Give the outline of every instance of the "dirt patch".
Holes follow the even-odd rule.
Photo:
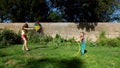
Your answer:
[[[7,61],[6,64],[15,64],[16,61],[13,59],[11,59]]]

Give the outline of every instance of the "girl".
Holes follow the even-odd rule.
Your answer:
[[[81,32],[80,34],[81,46],[81,54],[84,55],[86,51],[85,49],[86,45],[85,43],[84,32]]]
[[[34,28],[28,28],[28,24],[26,22],[22,27],[21,34],[21,38],[22,38],[24,42],[22,48],[22,50],[30,51],[29,50],[27,46],[27,36],[26,35],[27,31],[32,29]]]
[[[76,42],[80,41],[81,42],[80,46],[81,44],[81,54],[84,55],[86,51],[85,49],[86,45],[84,36],[84,32],[81,32],[80,35],[79,39],[76,40]]]

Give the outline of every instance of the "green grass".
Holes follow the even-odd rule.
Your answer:
[[[33,44],[29,44],[30,51],[21,51],[22,45],[15,45],[3,48],[0,49],[0,68],[119,68],[120,64],[120,47],[101,47],[93,47],[87,46],[87,53],[84,55],[78,54],[80,55],[74,56],[78,51],[78,47],[75,43],[75,45],[71,45],[73,44],[59,46],[45,45],[47,46],[43,45]]]

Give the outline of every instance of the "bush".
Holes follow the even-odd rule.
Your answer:
[[[101,46],[110,46],[115,47],[120,46],[120,42],[119,44],[120,40],[116,38],[112,39],[111,38],[107,38],[105,39],[99,40],[98,44]]]
[[[87,46],[93,47],[98,46],[96,42],[94,42],[87,40],[86,43]]]
[[[120,42],[119,44],[120,40],[120,37],[114,38],[109,38],[105,37],[105,31],[101,31],[99,38],[97,42],[97,45],[102,46],[106,46],[115,47],[120,46]]]
[[[31,43],[36,43],[40,42],[39,33],[33,30],[31,30],[30,32],[29,30],[27,37],[28,35],[28,42]]]
[[[60,46],[65,45],[65,42],[68,41],[60,36],[61,35],[56,34],[55,38],[49,43],[52,43],[53,46]]]
[[[21,44],[22,42],[21,35],[21,31],[19,31],[16,38],[15,42],[17,42],[14,44]]]
[[[108,39],[106,38],[102,38],[98,40],[97,43],[98,46],[107,46],[107,43]]]
[[[106,32],[103,30],[100,32],[99,39],[103,38],[107,38],[105,36]]]
[[[105,31],[101,31],[99,35],[99,40],[98,38],[97,44],[100,46],[106,46],[107,44],[106,40],[107,42],[108,40],[109,39],[105,37],[105,33],[106,35]]]
[[[107,42],[108,47],[109,46],[116,47],[120,45],[119,43],[120,41],[119,40],[115,38],[116,39],[109,39]]]
[[[28,40],[29,43],[40,44],[45,44],[45,46],[48,42],[52,41],[53,38],[50,36],[44,35],[39,33],[34,30],[32,30],[28,32],[28,38],[29,42]]]
[[[32,30],[28,32],[28,42],[30,43],[37,44],[48,45],[57,46],[66,45],[70,45],[71,44],[71,40],[73,40],[73,38],[67,40],[61,37],[60,35],[56,34],[55,38],[53,38],[50,36],[44,35],[39,33],[34,30]]]
[[[0,34],[0,46],[7,46],[8,45],[21,43],[20,35],[18,35],[11,30],[9,30],[5,29],[1,31]]]

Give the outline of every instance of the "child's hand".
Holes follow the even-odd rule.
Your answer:
[[[28,29],[33,30],[35,28],[30,28]]]
[[[35,28],[30,28],[33,30]]]

